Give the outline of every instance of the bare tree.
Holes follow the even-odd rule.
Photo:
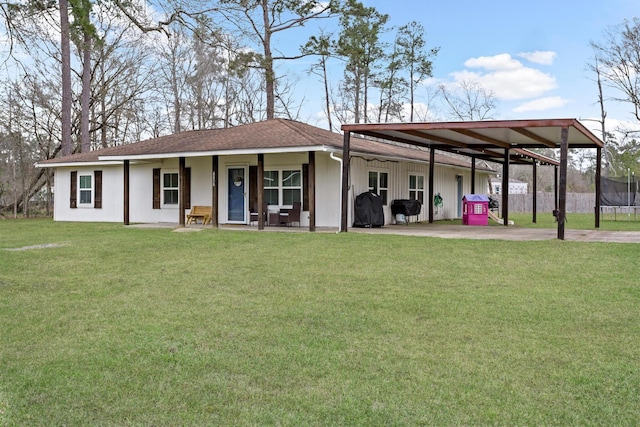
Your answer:
[[[440,85],[439,90],[442,99],[449,116],[458,120],[486,120],[491,119],[496,106],[496,102],[495,97],[492,91],[487,89],[475,81],[464,80],[454,86]]]
[[[220,6],[211,12],[215,15],[221,16],[230,24],[228,28],[233,28],[239,39],[245,39],[249,45],[258,48],[251,52],[246,52],[244,57],[246,66],[261,69],[264,79],[264,90],[266,98],[266,118],[271,119],[275,117],[276,111],[276,87],[278,78],[275,69],[275,62],[280,61],[297,59],[303,56],[298,52],[291,54],[285,54],[274,51],[273,40],[274,35],[302,27],[309,21],[331,17],[337,11],[338,1],[334,0],[323,2],[315,0],[256,0],[252,1],[240,0],[219,0]]]
[[[615,89],[619,95],[612,97],[613,100],[630,104],[632,113],[636,120],[640,121],[640,18],[633,18],[633,20],[626,20],[619,26],[611,28],[605,31],[603,41],[599,43],[595,42],[591,43],[596,55],[599,73],[608,85]]]

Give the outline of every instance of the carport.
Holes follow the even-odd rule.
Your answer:
[[[552,163],[559,168],[559,181],[556,185],[558,206],[557,211],[557,238],[564,240],[565,233],[568,150],[572,148],[597,149],[596,160],[595,228],[600,228],[600,194],[601,154],[604,143],[576,119],[540,119],[538,120],[511,120],[448,122],[352,124],[342,125],[344,135],[343,154],[341,231],[346,232],[348,223],[348,200],[350,159],[350,139],[352,133],[392,143],[428,148],[430,153],[428,200],[433,201],[434,164],[435,151],[437,150],[469,156],[472,160],[472,177],[475,175],[475,159],[481,159],[503,164],[502,188],[508,188],[509,165],[515,163],[525,163],[532,164],[535,172],[536,165],[542,162],[552,165],[551,160],[530,151],[533,148],[548,148],[560,150],[560,161]],[[508,223],[508,197],[503,197],[502,211],[505,227]],[[429,202],[429,223],[433,222],[433,203]],[[472,193],[476,184],[472,178]]]

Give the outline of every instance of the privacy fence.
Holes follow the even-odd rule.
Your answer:
[[[567,193],[566,204],[566,211],[569,213],[593,213],[595,206],[595,193]],[[513,194],[509,195],[509,211],[517,213],[526,213],[533,212],[533,194]],[[555,208],[554,193],[537,192],[537,212],[547,212],[551,213]],[[615,205],[621,207],[618,212],[626,212],[627,200],[625,196],[624,200],[620,199],[619,204]],[[634,197],[630,197],[630,204],[632,207],[640,201],[640,195],[635,194]],[[613,206],[607,203],[607,204],[601,203],[602,206]]]
[[[567,193],[566,204],[566,211],[569,213],[593,213],[595,205],[595,193]],[[526,213],[533,212],[533,194],[513,194],[509,195],[509,212]],[[537,192],[537,212],[543,213],[547,212],[551,213],[556,208],[555,197],[554,193]]]

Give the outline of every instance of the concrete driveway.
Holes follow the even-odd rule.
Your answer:
[[[529,228],[524,228],[516,226],[470,226],[442,224],[413,223],[406,225],[390,225],[380,228],[358,228],[352,227],[348,229],[349,233],[383,234],[421,236],[463,239],[488,239],[521,241],[552,240],[557,239],[557,229]],[[575,230],[571,229],[565,229],[565,241],[601,242],[640,243],[640,231]],[[142,224],[132,225],[132,227],[171,228],[178,232],[198,231],[209,228],[212,226],[190,225],[182,228],[176,223],[161,223],[157,224]],[[308,227],[265,227],[264,232],[308,232]],[[221,225],[219,229],[226,230],[258,231],[257,226],[235,225]],[[315,232],[322,233],[336,233],[339,229],[318,227]]]
[[[392,234],[464,239],[484,239],[532,241],[537,240],[550,240],[557,239],[557,229],[525,228],[514,226],[472,226],[419,223],[406,225],[389,225],[382,228],[367,229],[363,228],[350,228],[349,232],[381,234]],[[593,230],[573,230],[565,228],[565,241],[640,243],[640,231],[615,231]]]

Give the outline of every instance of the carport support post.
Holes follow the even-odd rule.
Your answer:
[[[471,156],[471,194],[475,194],[475,184],[476,166],[476,158],[475,156]]]
[[[179,157],[179,193],[179,225],[183,227],[185,226],[185,208],[186,210],[185,197],[186,195],[184,185],[186,165],[185,157]]]
[[[557,238],[564,241],[565,233],[566,203],[567,175],[568,147],[568,127],[563,127],[561,131],[561,142],[560,147],[561,151],[560,156],[560,174],[559,197],[559,203],[557,220],[558,224]]]
[[[124,178],[123,176],[124,184],[124,194],[123,207],[124,205],[123,219],[124,225],[129,225],[130,221],[130,204],[129,206],[130,198],[130,160],[124,160],[123,168],[124,172]]]
[[[558,181],[558,166],[554,166],[554,207],[556,214],[558,210],[558,190],[559,186]]]
[[[428,200],[429,209],[428,213],[428,220],[430,224],[434,222],[434,181],[435,149],[432,147],[429,148],[430,153],[429,168]]]
[[[218,179],[219,159],[217,155],[213,155],[212,158],[212,226],[218,228]]]
[[[258,218],[258,230],[264,230],[264,219],[265,213],[263,212],[264,196],[264,154],[260,152],[257,156],[257,200],[258,208],[257,206]]]
[[[537,222],[537,162],[534,158],[532,166],[533,181],[532,186],[532,212],[533,210],[532,218],[532,222],[535,223]]]
[[[508,147],[505,151],[504,155],[503,172],[501,189],[502,195],[502,209],[503,225],[506,226],[508,225],[509,198],[509,151]]]
[[[597,161],[596,166],[595,189],[596,190],[595,211],[595,228],[600,228],[600,213],[601,207],[600,203],[601,183],[601,178],[602,156],[602,150],[599,146],[597,149],[596,160]]]
[[[341,219],[340,232],[347,232],[348,215],[349,203],[348,205],[349,181],[350,157],[350,132],[346,131],[343,138],[342,176],[341,191],[342,195],[341,212]]]

